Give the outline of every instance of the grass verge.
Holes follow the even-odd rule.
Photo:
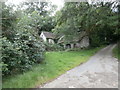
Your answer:
[[[117,58],[120,62],[120,49],[118,49],[118,45],[113,49],[113,53],[116,59]]]
[[[61,52],[47,52],[45,56],[46,56],[46,58],[42,64],[39,64],[35,66],[33,66],[32,70],[26,72],[22,74],[11,76],[4,79],[3,80],[3,88],[34,88],[45,83],[54,79],[60,75],[73,68],[85,62],[93,55],[99,50],[103,47],[101,47],[92,49],[77,51]]]

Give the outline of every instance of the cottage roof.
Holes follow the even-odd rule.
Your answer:
[[[78,38],[74,37],[69,39],[64,36],[62,36],[58,41],[58,43],[69,43],[78,42],[80,40]]]
[[[42,33],[44,34],[46,38],[48,38],[55,39],[55,35],[53,33],[44,31]]]
[[[86,37],[86,32],[81,32],[80,36],[76,37],[72,37],[71,39],[66,38],[64,34],[58,41],[58,43],[72,43],[81,41],[81,40],[85,35]]]

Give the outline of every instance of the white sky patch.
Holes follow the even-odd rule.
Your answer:
[[[50,2],[48,1],[53,2],[51,3],[58,6],[56,7],[58,7],[56,11],[60,10],[64,5],[64,2],[75,2],[75,0],[9,0],[5,3],[9,5],[10,4],[18,5],[22,2],[27,2],[25,1],[34,2],[38,1],[43,2]],[[91,5],[92,1],[96,2],[100,1],[104,1],[109,2],[116,1],[118,0],[87,0]],[[79,1],[83,1],[81,0],[76,0]]]
[[[22,2],[26,0],[9,0],[5,3],[9,4],[13,4],[18,5]]]
[[[56,9],[59,10],[64,6],[64,0],[49,0],[55,5],[57,5],[58,8]],[[30,0],[9,0],[5,3],[8,4],[13,4],[18,5],[22,2],[28,1]],[[38,1],[45,2],[50,1],[48,0],[36,0]],[[32,2],[31,0],[30,2]],[[33,1],[34,3],[34,0]]]
[[[62,8],[64,5],[64,1],[62,0],[50,0],[52,3],[58,6],[58,10]]]

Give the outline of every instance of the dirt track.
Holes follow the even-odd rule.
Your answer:
[[[64,74],[59,77],[55,80],[49,83],[45,84],[42,88],[118,88],[118,62],[116,58],[112,57],[112,49],[116,46],[114,45],[110,45],[105,48],[104,48],[97,53],[93,56],[91,57],[89,61],[69,71],[68,71]]]

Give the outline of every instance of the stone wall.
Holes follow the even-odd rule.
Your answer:
[[[88,47],[89,45],[89,37],[87,36],[85,37],[80,41],[79,46],[79,47],[83,48],[84,47]]]

